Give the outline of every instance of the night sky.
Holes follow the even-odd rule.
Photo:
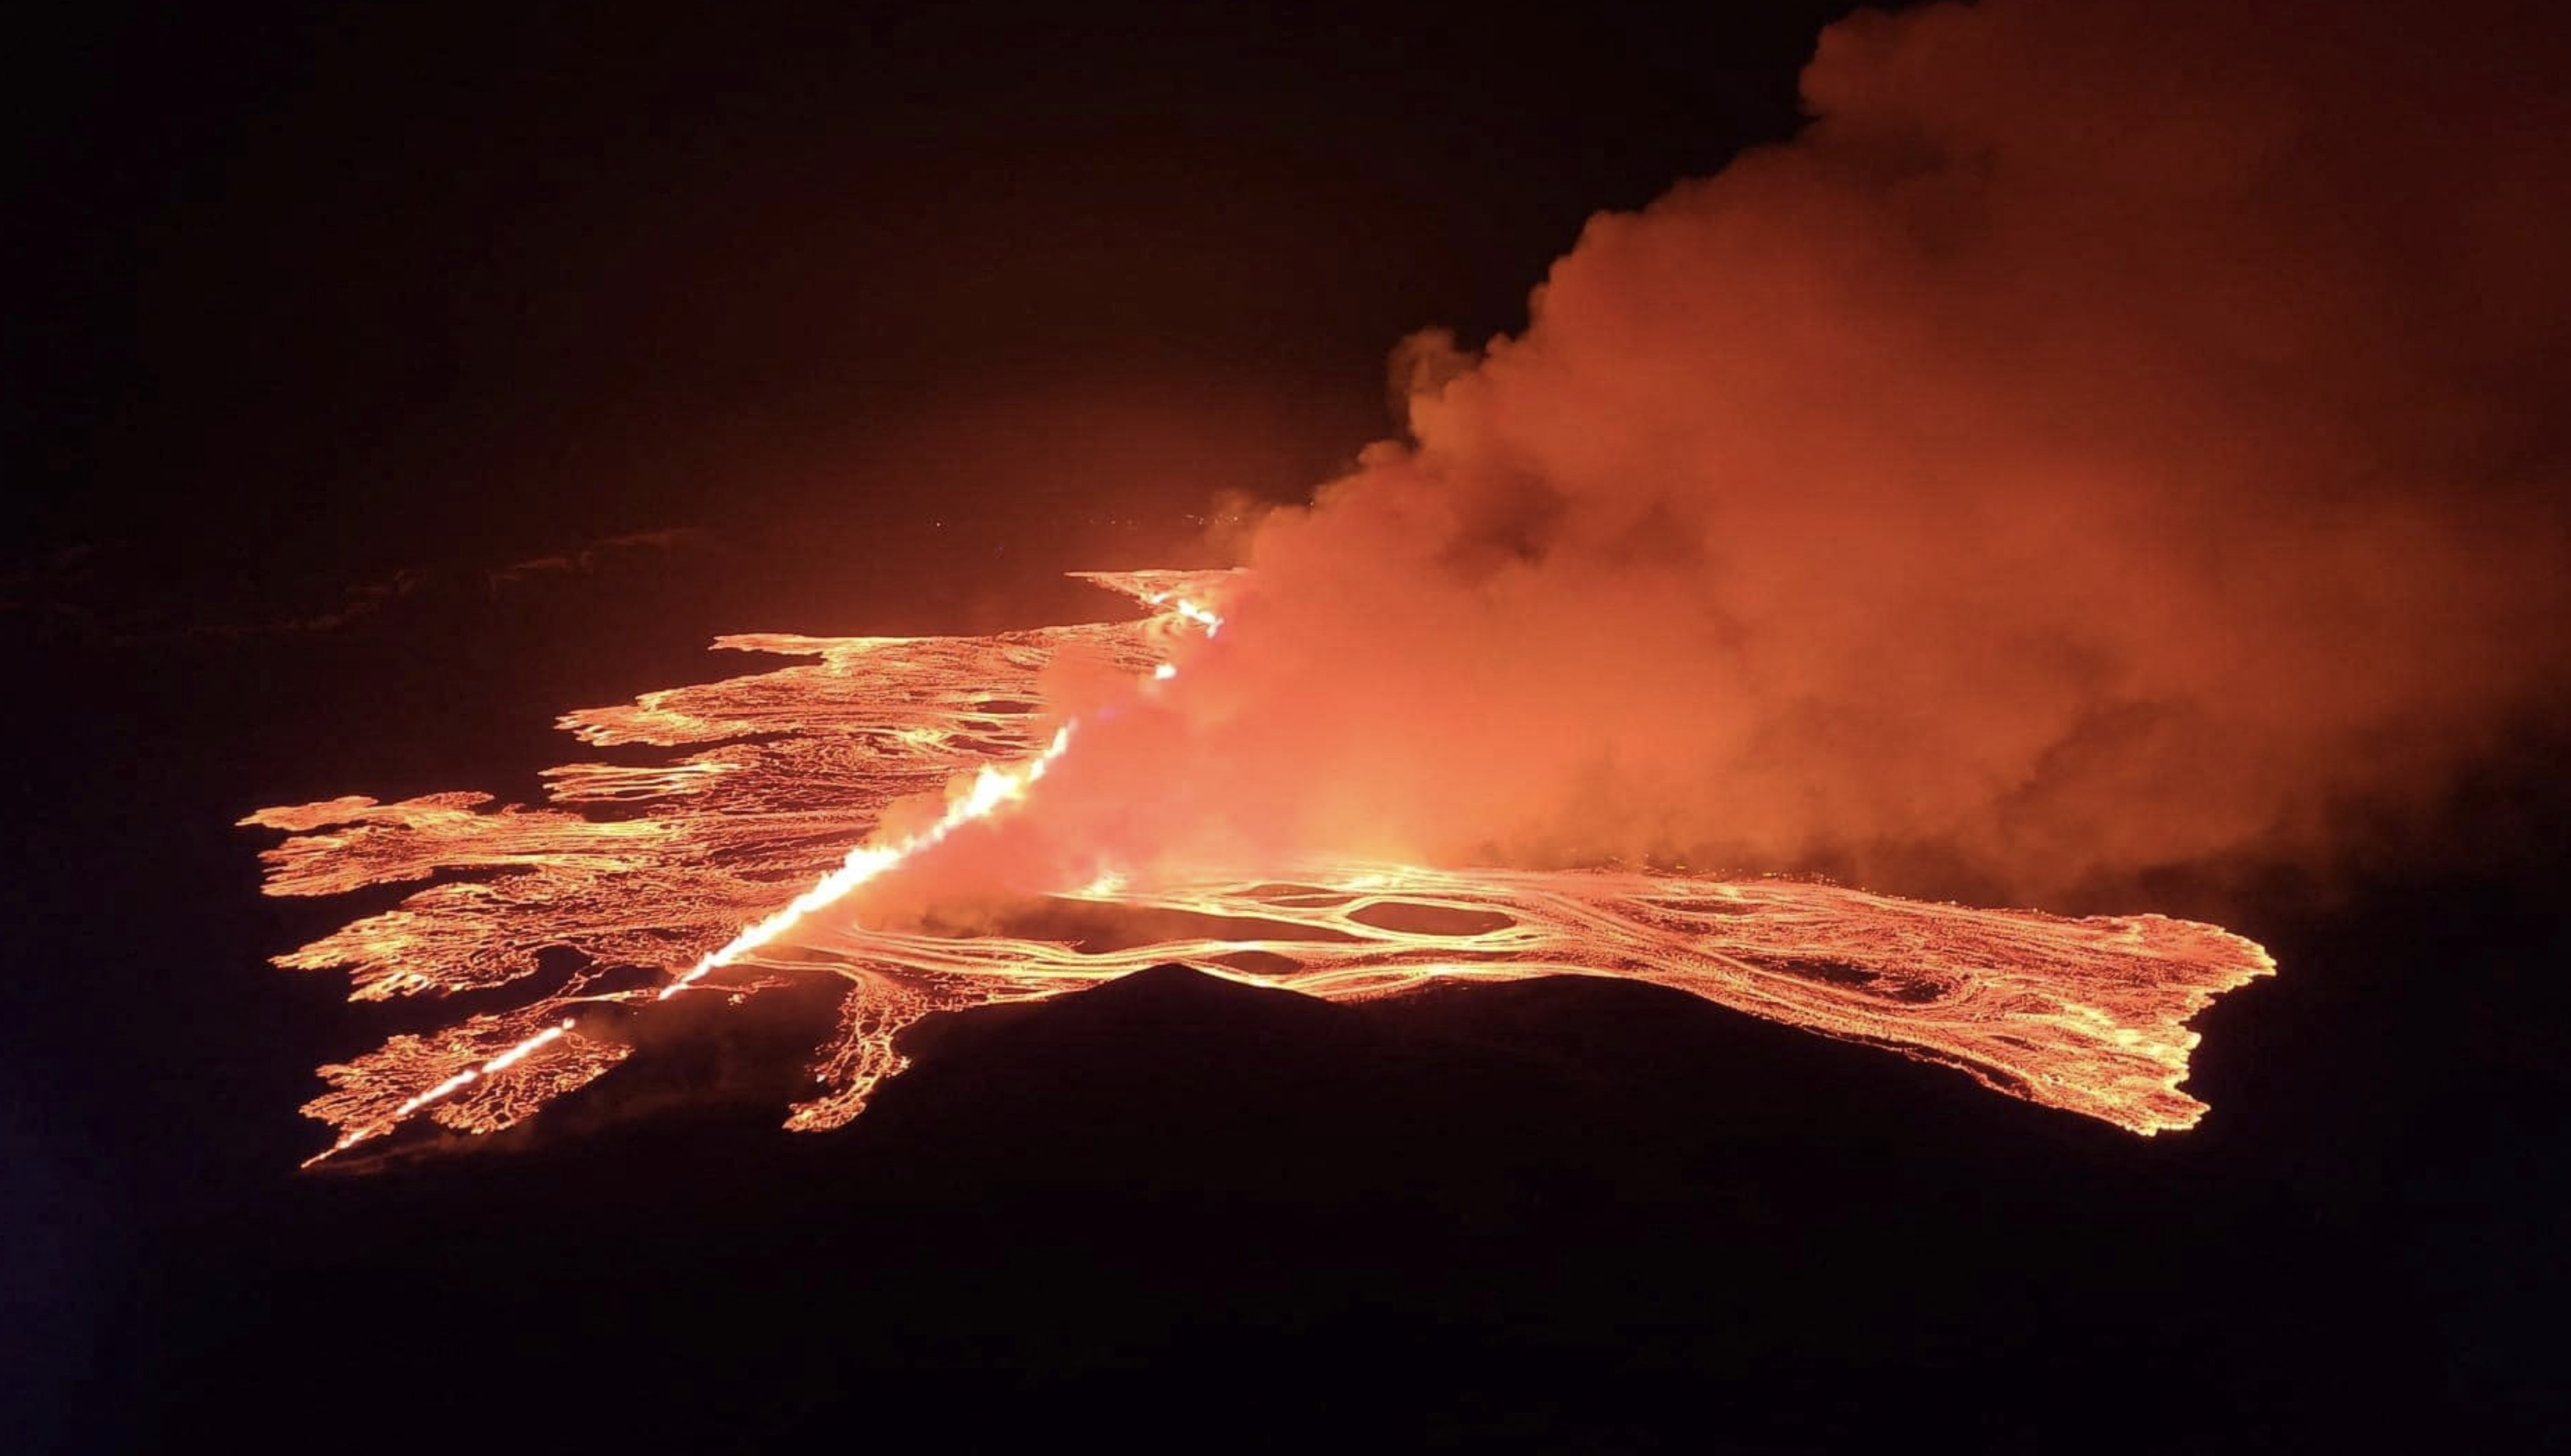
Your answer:
[[[1795,125],[1794,75],[1827,7],[1733,22],[1592,14],[1577,31],[1494,15],[1311,13],[1274,23],[1109,9],[1076,17],[960,7],[818,7],[752,20],[645,8],[479,20],[287,11],[251,24],[172,12],[105,20],[21,54],[25,205],[12,209],[39,355],[9,395],[55,459],[96,463],[97,486],[45,500],[39,520],[62,540],[160,539],[177,517],[268,547],[259,586],[311,567],[541,554],[599,536],[682,524],[847,556],[930,519],[1021,545],[1108,517],[1197,511],[1222,487],[1296,497],[1385,429],[1382,357],[1396,338],[1432,322],[1480,336],[1522,323],[1525,293],[1598,208],[1635,205]]]
[[[2428,799],[2344,808],[2348,852],[2154,867],[2148,908],[2224,919],[2284,968],[2200,1020],[2201,1130],[2149,1142],[1982,1092],[1960,1078],[1639,987],[1549,984],[1359,1007],[1305,1006],[1179,974],[921,1028],[916,1065],[846,1134],[795,1140],[773,1128],[812,1010],[785,1003],[655,1073],[627,1115],[371,1177],[309,1177],[311,1069],[410,1022],[265,964],[355,908],[262,899],[248,812],[265,804],[476,787],[523,799],[566,750],[554,714],[698,678],[719,632],[986,632],[1098,609],[1062,570],[1215,563],[1208,519],[1303,498],[1396,429],[1387,351],[1432,324],[1471,345],[1527,326],[1528,294],[1598,211],[1634,209],[1801,125],[1796,78],[1839,4],[1650,11],[1600,4],[1558,10],[894,7],[89,7],[18,34],[7,49],[0,425],[18,512],[0,551],[12,846],[0,894],[15,941],[0,999],[0,1390],[31,1450],[142,1450],[223,1436],[278,1447],[515,1448],[517,1423],[584,1448],[756,1449],[828,1440],[1022,1450],[1029,1440],[1526,1450],[2284,1449],[2402,1429],[2505,1450],[2564,1417],[2545,1315],[2561,1307],[2563,786],[2559,720],[2510,720]],[[2487,393],[2539,398],[2559,318]],[[2514,459],[2561,459],[2558,429],[2512,445]]]

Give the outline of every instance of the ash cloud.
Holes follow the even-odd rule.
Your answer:
[[[2346,805],[2425,805],[2463,764],[2564,707],[2571,271],[2559,258],[2571,197],[2571,69],[2559,22],[2503,8],[1989,3],[1856,16],[1825,31],[1802,81],[1810,126],[1633,214],[1600,214],[1532,295],[1527,328],[1470,353],[1424,332],[1393,359],[1407,431],[1248,541],[1257,583],[1176,691],[1094,731],[1011,835],[1130,861],[1297,848],[1545,862],[1652,853],[1728,869],[1825,869],[1878,887],[2066,902],[2148,870],[2246,854],[2324,860]]]

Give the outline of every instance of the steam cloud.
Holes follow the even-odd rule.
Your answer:
[[[1539,862],[1656,852],[1719,868],[1824,867],[1892,889],[1968,885],[2039,902],[2151,868],[2241,852],[2319,854],[2336,805],[2433,795],[2459,765],[2562,703],[2571,549],[2559,504],[2571,482],[2571,271],[2560,259],[2571,196],[2571,58],[2540,17],[2331,5],[1989,2],[1854,17],[1827,30],[1801,83],[1812,125],[1633,214],[1600,214],[1532,296],[1527,328],[1470,353],[1431,331],[1394,354],[1409,432],[1247,539],[1256,581],[1176,691],[1102,722],[977,867],[1094,858],[1126,865],[1297,848]]]

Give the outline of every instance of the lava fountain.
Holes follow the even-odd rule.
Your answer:
[[[466,1135],[506,1129],[610,1071],[632,1051],[623,1023],[699,992],[744,999],[800,977],[833,976],[845,983],[836,1029],[813,1056],[813,1094],[787,1112],[786,1127],[810,1132],[843,1126],[904,1063],[896,1038],[929,1012],[1058,995],[1165,962],[1334,1000],[1397,995],[1436,984],[1571,975],[1644,980],[1802,1029],[1957,1069],[1996,1091],[2147,1134],[2193,1127],[2206,1108],[2180,1089],[2197,1036],[2186,1024],[2215,997],[2275,969],[2263,948],[2224,929],[2153,915],[2079,918],[1911,901],[1796,879],[1717,880],[1657,873],[1436,867],[1306,855],[1238,874],[1128,884],[1112,873],[1050,898],[1179,929],[1150,943],[1109,948],[995,931],[961,936],[870,927],[846,910],[850,895],[969,826],[1017,812],[1080,738],[1081,722],[1042,723],[1037,676],[1068,652],[1113,663],[1143,695],[1187,691],[1186,655],[1221,634],[1233,573],[1086,573],[1148,609],[1142,618],[969,638],[723,637],[716,647],[800,659],[791,666],[566,715],[560,724],[590,745],[669,749],[653,764],[581,761],[547,770],[547,806],[492,805],[488,795],[444,792],[390,804],[359,796],[261,809],[241,822],[288,833],[262,854],[267,895],[314,896],[418,882],[400,903],[275,959],[286,969],[345,971],[357,1001],[483,993],[517,1002],[319,1069],[331,1089],[303,1109],[338,1132],[312,1163],[425,1123]],[[944,790],[943,812],[907,833],[886,826],[890,805]]]

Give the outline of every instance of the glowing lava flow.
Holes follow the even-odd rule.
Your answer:
[[[424,880],[405,900],[276,959],[291,969],[345,968],[357,1000],[516,989],[523,1002],[320,1069],[332,1089],[303,1109],[340,1132],[322,1159],[419,1121],[468,1135],[506,1128],[604,1075],[633,1053],[626,1024],[719,975],[736,1001],[795,977],[834,975],[845,984],[837,1030],[814,1055],[814,1096],[789,1110],[789,1128],[835,1128],[904,1065],[898,1035],[929,1012],[1062,994],[1165,961],[1336,1000],[1376,997],[1447,983],[1575,974],[1645,980],[1787,1024],[1956,1068],[1999,1091],[2145,1133],[2193,1126],[2204,1106],[2179,1090],[2197,1035],[2185,1025],[2216,996],[2274,968],[2261,947],[2216,928],[2149,915],[2082,919],[1914,902],[1789,879],[1726,882],[1646,874],[1445,869],[1335,859],[1273,866],[1268,879],[1129,887],[1114,875],[1045,903],[1017,933],[954,938],[876,930],[821,911],[915,854],[1018,801],[1078,739],[1076,724],[1039,728],[1036,677],[1067,649],[1116,664],[1150,692],[1178,677],[1187,640],[1220,633],[1228,573],[1132,572],[1088,577],[1155,610],[1147,618],[973,638],[726,637],[716,646],[798,658],[791,666],[569,715],[561,723],[588,743],[694,749],[657,764],[571,763],[547,771],[549,807],[489,806],[487,796],[449,792],[391,804],[355,796],[263,809],[243,821],[289,834],[264,854],[267,894],[315,895]],[[887,805],[962,783],[928,827],[888,840],[878,832]],[[1046,933],[1104,913],[1154,933]],[[807,885],[778,907],[779,885]]]
[[[1070,745],[1071,725],[1059,728],[1043,753],[1025,763],[1007,768],[984,765],[970,787],[931,828],[889,845],[862,845],[850,851],[843,863],[775,913],[743,930],[732,941],[711,952],[657,993],[656,1000],[667,1000],[787,933],[810,914],[840,900],[861,885],[944,840],[961,826],[984,818],[1022,795]],[[566,1035],[576,1024],[568,1018],[402,1102],[381,1121],[350,1129],[326,1152],[305,1165],[393,1131],[404,1119],[484,1078],[503,1072]],[[1155,676],[1164,682],[1176,672],[1165,663]]]

